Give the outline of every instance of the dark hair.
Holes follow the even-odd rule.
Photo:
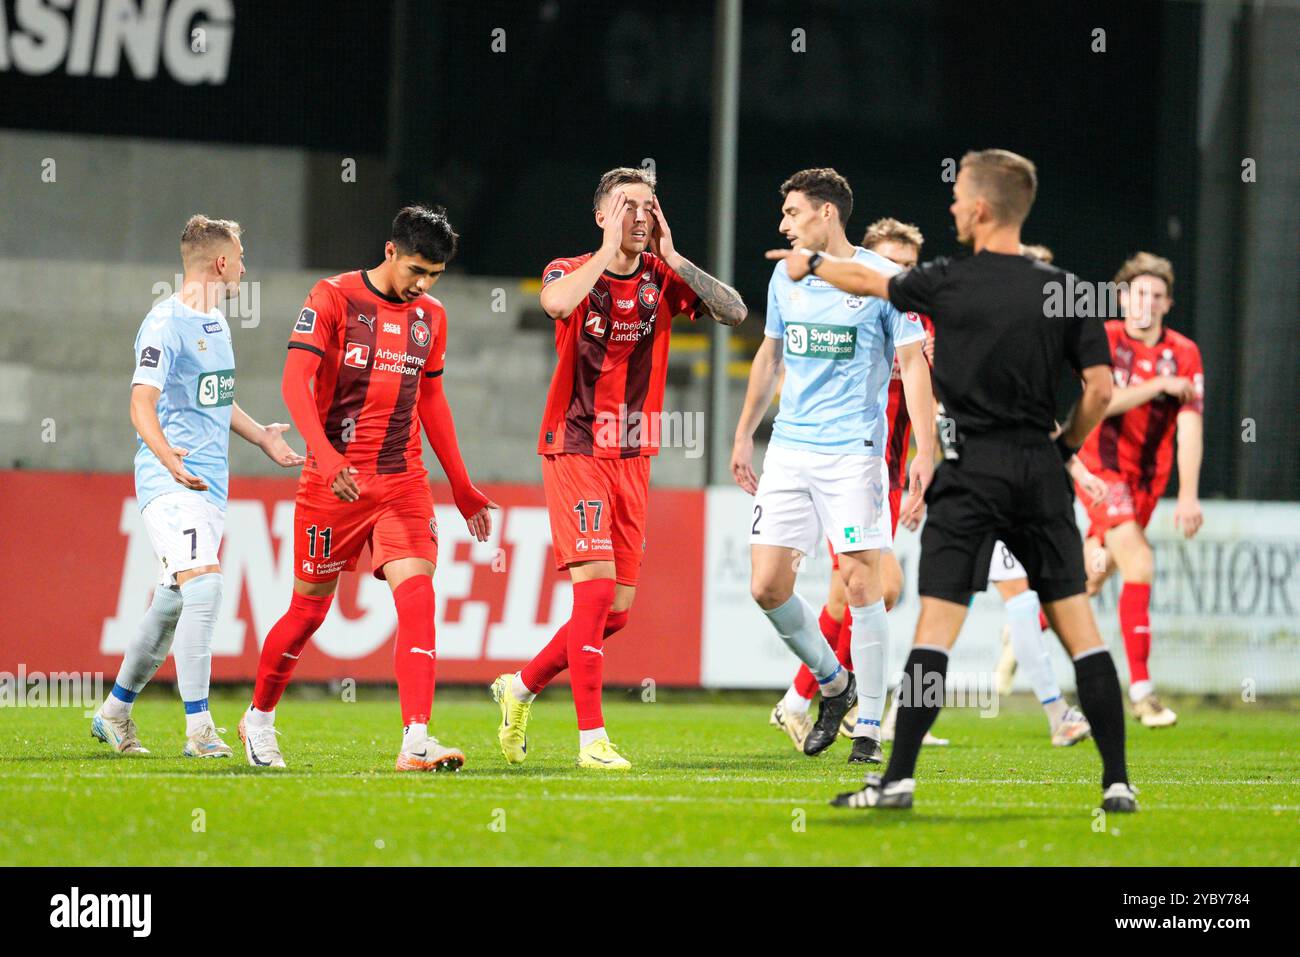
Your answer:
[[[456,253],[459,237],[448,221],[443,206],[429,207],[415,205],[402,208],[393,220],[390,237],[400,255],[419,255],[433,263],[449,263]]]
[[[833,168],[815,168],[799,171],[792,175],[781,185],[780,189],[783,199],[792,191],[800,191],[815,205],[829,202],[837,208],[842,226],[847,223],[853,208],[853,195],[848,181]]]

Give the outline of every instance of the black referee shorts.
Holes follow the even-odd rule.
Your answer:
[[[1043,603],[1066,598],[1085,591],[1085,574],[1081,538],[1075,520],[1073,487],[1054,444],[1042,433],[1003,433],[965,437],[957,459],[939,464],[926,496],[927,514],[922,532],[918,582],[918,593],[962,604],[986,588],[994,542],[1000,538],[1026,569],[1030,585]]]

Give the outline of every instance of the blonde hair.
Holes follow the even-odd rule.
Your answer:
[[[1051,249],[1043,245],[1022,245],[1022,254],[1027,257],[1040,262],[1051,264],[1054,259],[1054,255]]]
[[[869,225],[864,234],[862,245],[869,249],[882,242],[890,241],[905,245],[914,246],[919,252],[924,242],[923,234],[916,225],[902,222],[893,218],[886,217],[877,220]]]
[[[967,152],[962,158],[961,168],[968,171],[976,193],[989,203],[995,219],[1001,223],[1018,225],[1026,219],[1036,197],[1037,183],[1036,167],[1029,159],[1010,151],[998,149]]]
[[[231,220],[213,219],[201,214],[195,214],[188,219],[183,230],[180,245],[182,261],[187,267],[197,264],[213,246],[234,240],[242,234],[242,228],[239,223]]]
[[[1167,259],[1151,253],[1140,251],[1123,263],[1115,277],[1115,282],[1128,284],[1140,275],[1150,275],[1163,280],[1168,294],[1172,295],[1174,280],[1174,274],[1171,262]]]

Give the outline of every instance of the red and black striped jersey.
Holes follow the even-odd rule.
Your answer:
[[[311,350],[322,358],[312,386],[319,417],[330,445],[363,475],[424,471],[417,408],[422,381],[442,374],[446,348],[446,313],[440,302],[427,294],[409,302],[383,295],[370,284],[363,269],[320,280],[312,289],[293,328],[287,348]],[[315,469],[316,458],[309,449],[306,469]]]
[[[1177,417],[1182,411],[1203,412],[1204,380],[1202,362],[1198,347],[1191,339],[1167,327],[1163,328],[1160,336],[1151,347],[1128,336],[1122,319],[1104,323],[1111,350],[1114,381],[1118,387],[1127,387],[1160,376],[1190,377],[1195,387],[1195,396],[1189,402],[1181,403],[1174,397],[1163,393],[1150,401],[1119,415],[1107,417],[1088,437],[1078,455],[1090,471],[1109,470],[1133,479],[1139,488],[1160,496],[1166,487],[1174,462],[1174,433]]]
[[[908,483],[907,467],[911,422],[904,395],[898,358],[895,353],[888,389],[886,459],[886,466],[890,479],[890,489],[906,489]],[[928,336],[934,337],[934,326],[929,316],[918,313],[908,313],[909,318],[919,319]]]
[[[660,257],[645,251],[638,268],[625,276],[604,272],[580,306],[554,324],[558,361],[549,389],[538,442],[538,454],[575,453],[604,458],[622,458],[657,454],[672,318],[683,313],[694,319],[700,301],[698,296]],[[579,268],[593,255],[552,260],[543,273],[543,286]]]

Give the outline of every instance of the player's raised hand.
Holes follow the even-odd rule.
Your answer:
[[[749,494],[754,495],[757,490],[757,478],[752,467],[754,445],[752,437],[748,438],[737,437],[734,442],[730,465],[731,472],[736,483]]]
[[[486,542],[491,535],[492,523],[491,511],[500,508],[496,503],[488,501],[481,509],[466,520],[469,532],[479,542]]]
[[[788,274],[791,280],[796,282],[808,275],[809,271],[808,265],[811,252],[803,248],[797,249],[770,249],[765,254],[765,258],[772,261],[785,260]]]
[[[922,348],[922,352],[928,364],[932,366],[934,362],[935,342],[935,338],[933,334],[929,334],[923,343]]]
[[[654,252],[661,258],[667,260],[676,253],[672,238],[671,230],[656,195],[652,199],[652,210],[654,221],[651,237],[651,245]]]
[[[269,457],[277,464],[286,468],[303,465],[306,461],[304,456],[294,451],[283,438],[283,433],[289,430],[290,425],[282,423],[271,423],[264,426],[264,436],[259,445],[265,453]]]
[[[1203,524],[1203,511],[1198,499],[1192,496],[1184,496],[1179,494],[1175,509],[1173,519],[1176,528],[1181,530],[1185,538],[1189,539],[1195,536]]]
[[[336,473],[331,483],[331,490],[339,499],[345,502],[355,502],[359,500],[361,490],[354,476],[358,474],[357,469],[349,465],[346,460]]]
[[[622,246],[623,224],[623,219],[628,207],[628,199],[625,191],[621,188],[615,190],[609,197],[603,210],[604,217],[603,232],[603,246],[609,249],[616,250]]]
[[[208,487],[204,480],[186,471],[182,461],[189,453],[187,449],[171,447],[172,461],[165,463],[174,480],[186,488],[197,491],[206,491]]]

